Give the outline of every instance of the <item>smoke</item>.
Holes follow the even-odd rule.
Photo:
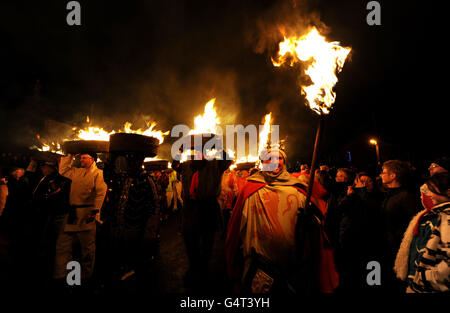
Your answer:
[[[297,64],[295,68],[272,68],[271,82],[268,86],[268,99],[265,106],[267,111],[273,113],[273,123],[280,125],[280,139],[284,140],[290,162],[300,158],[303,162],[310,158],[312,148],[315,126],[314,120],[316,116],[306,107],[306,99],[300,93],[300,82],[304,83],[310,79],[305,75],[301,64]],[[294,0],[290,1],[279,2],[255,17],[255,21],[247,27],[246,40],[252,47],[254,53],[263,55],[269,60],[276,57],[280,42],[284,40],[284,36],[301,36],[305,34],[314,26],[323,34],[327,34],[331,30],[320,20],[320,16],[310,1],[301,1]]]
[[[298,70],[274,68],[270,60],[275,54],[284,34],[302,34],[312,25],[325,29],[318,16],[306,1],[225,1],[221,2],[172,0],[160,2],[139,1],[132,5],[106,7],[93,3],[86,3],[81,29],[69,29],[64,25],[58,26],[56,18],[47,22],[39,32],[32,30],[13,46],[26,57],[33,73],[29,80],[41,79],[40,99],[35,102],[31,115],[27,113],[31,105],[22,100],[18,109],[24,116],[17,115],[17,121],[26,129],[29,140],[38,133],[44,137],[48,129],[42,121],[53,120],[72,126],[87,126],[86,116],[90,116],[91,124],[109,130],[122,128],[125,121],[132,122],[133,129],[146,127],[146,123],[155,121],[157,130],[168,131],[176,124],[185,124],[192,127],[195,116],[203,113],[204,105],[212,98],[216,98],[215,106],[222,125],[230,124],[259,125],[265,114],[273,112],[273,124],[280,125],[280,139],[287,139],[288,154],[295,158],[309,158],[314,135],[312,126],[315,116],[306,108],[298,86]],[[171,138],[167,138],[160,151],[166,157]],[[14,21],[8,21],[10,31],[14,30]],[[64,17],[65,12],[58,9],[58,18]],[[30,87],[26,92],[31,97],[34,91]],[[27,122],[31,118],[35,123]]]

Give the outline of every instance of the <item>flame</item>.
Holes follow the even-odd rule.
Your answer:
[[[158,139],[161,145],[164,141],[164,137],[168,135],[171,131],[164,132],[154,129],[157,124],[156,122],[149,123],[147,129],[141,129],[133,130],[131,127],[133,123],[125,122],[123,128],[123,129],[108,131],[101,127],[95,126],[90,126],[83,128],[73,127],[73,134],[72,138],[66,138],[60,141],[75,140],[92,140],[109,141],[110,135],[117,133],[133,133],[153,137]],[[52,144],[47,143],[47,141],[41,138],[40,135],[36,135],[37,139],[41,142],[41,148],[34,146],[30,148],[35,149],[42,151],[49,151],[57,153],[62,154],[61,146],[59,142],[52,142]],[[86,118],[87,123],[90,123],[90,119],[88,115]]]
[[[146,157],[143,162],[148,162],[162,160],[164,159],[160,159],[157,155],[156,157]]]
[[[154,130],[155,125],[156,127],[156,122],[152,122],[147,129],[140,129],[134,130],[131,128],[132,124],[131,122],[125,122],[123,128],[124,129],[110,131],[110,132],[103,129],[104,128],[90,126],[86,128],[77,130],[75,127],[77,139],[86,140],[96,140],[109,141],[109,136],[115,133],[130,133],[139,134],[147,136],[154,137],[158,139],[160,144],[164,142],[164,137],[168,135],[171,131],[163,132],[158,130]],[[89,120],[89,117],[86,119]]]
[[[192,159],[194,159],[194,151],[190,149],[187,149],[181,153],[180,159],[180,163],[182,163]]]
[[[203,134],[208,133],[216,135],[218,131],[218,125],[220,124],[220,120],[217,116],[217,113],[214,107],[215,99],[213,98],[207,102],[205,106],[203,115],[199,115],[195,117],[194,122],[195,127],[189,131],[189,135]],[[196,152],[190,149],[187,149],[181,154],[180,159],[181,163],[185,162],[189,160],[193,160],[196,158]],[[213,159],[219,157],[218,151],[214,149],[205,151],[207,159]]]
[[[116,133],[114,131],[110,132],[107,131],[102,128],[98,127],[89,126],[89,127],[82,129],[79,130],[77,134],[77,138],[75,139],[86,140],[94,140],[109,141],[109,136],[114,133]]]
[[[258,151],[258,155],[261,155],[261,152],[265,149],[266,149],[269,142],[269,136],[271,129],[271,125],[272,115],[271,111],[270,113],[265,115],[264,120],[265,120],[263,128],[260,133],[259,136]]]
[[[148,128],[144,130],[140,129],[136,130],[131,129],[132,123],[128,122],[127,121],[124,125],[123,131],[118,131],[121,132],[139,134],[156,138],[159,140],[159,144],[162,144],[164,141],[164,137],[168,135],[170,131],[165,132],[154,130],[153,129],[157,124],[156,122],[152,122],[148,127]]]
[[[246,163],[260,163],[259,157],[264,149],[266,149],[269,142],[269,136],[271,131],[272,113],[271,113],[266,114],[264,118],[264,124],[259,134],[258,149],[258,156],[248,155],[242,156],[236,159],[236,152],[230,149],[227,150],[227,154],[233,159],[235,159],[233,163],[229,168],[231,169],[235,169],[237,164]]]
[[[214,105],[216,99],[214,98],[206,103],[204,110],[204,114],[196,116],[194,121],[195,129],[190,130],[189,134],[197,134],[208,133],[217,134],[217,127],[220,123],[220,121],[215,110]]]
[[[338,80],[336,74],[342,70],[346,59],[352,48],[341,47],[339,42],[327,42],[325,37],[321,36],[314,26],[309,33],[299,38],[295,36],[288,38],[284,37],[284,41],[279,44],[279,48],[278,55],[276,60],[272,59],[273,65],[277,67],[289,62],[290,67],[299,62],[311,61],[305,72],[310,78],[313,84],[307,86],[301,86],[302,92],[306,97],[310,108],[318,114],[328,114],[335,100],[336,95],[333,89]]]
[[[33,146],[29,148],[34,149],[35,149],[39,151],[46,152],[50,152],[59,154],[63,154],[62,152],[61,145],[57,142],[55,143],[54,141],[50,143],[46,143],[48,142],[44,139],[38,134],[37,133],[36,137],[40,142],[41,143],[41,147]]]

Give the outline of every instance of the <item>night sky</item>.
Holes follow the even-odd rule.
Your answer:
[[[337,96],[333,111],[327,118],[321,146],[322,156],[339,156],[347,149],[354,149],[353,158],[358,158],[357,149],[370,151],[370,157],[363,153],[357,163],[373,162],[376,154],[368,144],[368,136],[379,136],[383,158],[404,158],[420,166],[426,161],[448,153],[448,120],[444,81],[433,74],[446,53],[440,42],[430,37],[430,31],[439,28],[436,21],[429,23],[428,14],[431,9],[413,1],[380,1],[382,26],[370,26],[366,24],[367,1],[333,1],[209,0],[126,1],[118,3],[106,1],[81,1],[81,26],[67,26],[66,19],[68,1],[2,1],[0,5],[0,34],[2,39],[0,89],[1,152],[32,145],[36,133],[45,135],[50,121],[82,126],[88,114],[93,123],[107,127],[120,127],[127,120],[142,128],[147,119],[158,121],[158,129],[169,130],[176,124],[192,125],[195,116],[202,113],[206,102],[215,96],[217,109],[223,124],[259,124],[266,113],[273,112],[275,124],[279,124],[282,138],[286,137],[289,159],[306,161],[311,158],[313,144],[318,118],[305,105],[305,99],[300,93],[298,70],[290,68],[275,68],[269,59],[275,56],[281,36],[279,26],[299,32],[305,31],[305,25],[314,25],[326,30],[326,38],[353,48],[335,88]]]

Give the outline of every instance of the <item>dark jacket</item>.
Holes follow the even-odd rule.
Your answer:
[[[182,175],[182,195],[183,199],[182,218],[182,227],[183,231],[189,231],[194,230],[199,227],[206,227],[211,228],[211,231],[215,229],[218,215],[220,211],[217,200],[221,190],[221,181],[223,172],[231,165],[231,161],[225,159],[221,160],[193,160],[183,163],[173,160],[172,168]],[[195,199],[192,198],[190,192],[193,175],[198,172],[198,183],[195,192]]]
[[[347,190],[349,185],[348,183],[335,183],[331,186],[331,194],[327,204],[327,210],[324,227],[326,233],[334,249],[339,249],[339,230],[343,212],[342,211],[342,203],[346,198],[347,194]]]
[[[388,262],[393,264],[396,254],[398,250],[404,233],[412,217],[419,211],[420,206],[419,198],[404,188],[401,187],[397,188],[388,188],[385,192],[385,197],[381,207],[381,226],[383,233],[383,240],[385,244],[385,256]]]
[[[371,261],[376,261],[380,262],[381,255],[380,236],[380,201],[375,192],[369,192],[364,188],[353,188],[354,192],[346,197],[341,204],[342,212],[342,218],[340,223],[339,240],[339,249],[336,258],[336,263],[338,267],[340,276],[340,284],[344,291],[350,289],[357,291],[366,286],[366,265]]]
[[[68,214],[69,206],[69,200],[71,180],[61,175],[56,171],[55,172],[42,178],[33,191],[32,200],[32,205],[35,212],[40,215],[50,215],[54,216]]]
[[[6,201],[5,208],[3,214],[4,218],[9,220],[13,222],[13,223],[23,221],[30,218],[31,212],[31,201],[32,191],[30,181],[28,177],[24,176],[17,180],[13,176],[9,177],[7,185],[8,189],[8,196]]]
[[[198,185],[196,193],[196,200],[204,200],[216,198],[220,193],[222,173],[231,165],[231,161],[227,160],[194,160],[183,163],[174,160],[172,165],[173,169],[182,175],[183,191],[183,197],[185,201],[190,199],[189,193],[190,187],[194,173],[198,171]]]
[[[109,227],[111,232],[114,237],[145,236],[147,231],[154,231],[147,229],[150,217],[159,217],[159,204],[157,190],[152,178],[147,175],[149,174],[143,172],[135,174],[125,173],[117,173],[105,171],[105,180],[108,184],[108,189],[105,203],[102,212],[102,218]]]
[[[32,198],[33,224],[33,242],[35,242],[35,253],[41,263],[43,277],[49,277],[52,275],[55,252],[56,241],[59,233],[64,225],[64,217],[69,211],[69,198],[70,194],[71,180],[64,177],[56,171],[44,177],[39,181],[33,191]]]

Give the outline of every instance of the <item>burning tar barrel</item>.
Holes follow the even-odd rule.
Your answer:
[[[155,157],[158,151],[159,141],[157,138],[147,136],[138,134],[124,133],[118,133],[110,135],[110,152],[130,152],[143,153],[147,157]]]
[[[32,151],[32,157],[37,161],[48,162],[52,162],[57,163],[61,155],[53,152],[47,151],[39,151],[35,150],[37,151]]]
[[[167,160],[154,160],[150,161],[144,162],[144,169],[147,171],[151,171],[164,170],[168,169],[168,165],[169,161]]]
[[[108,141],[94,140],[73,140],[69,141],[65,141],[62,145],[62,150],[67,154],[89,153],[91,152],[96,153],[109,152],[110,143]]]
[[[244,163],[240,163],[236,164],[236,170],[248,170],[255,167],[256,163],[257,162],[248,162]]]

